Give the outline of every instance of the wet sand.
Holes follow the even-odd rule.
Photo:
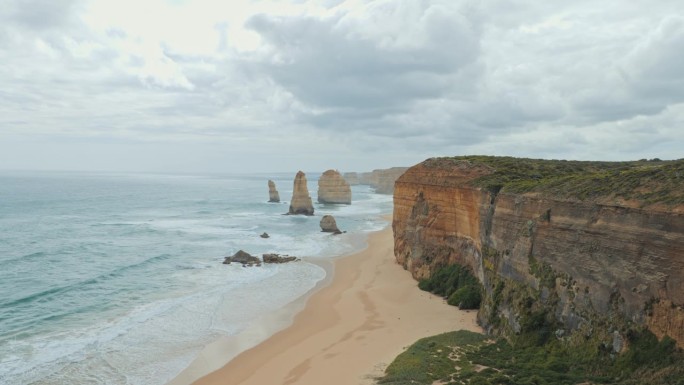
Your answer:
[[[374,378],[382,374],[386,366],[408,346],[420,338],[458,329],[481,331],[475,322],[476,311],[462,311],[446,304],[443,299],[419,290],[411,275],[396,263],[393,252],[392,229],[388,228],[370,235],[368,248],[358,253],[335,260],[333,277],[311,296],[302,300],[303,309],[295,316],[292,324],[259,344],[233,357],[221,356],[221,349],[208,350],[214,361],[230,362],[193,383],[197,385],[263,384],[329,384],[333,385],[372,384]],[[179,383],[180,377],[173,383]]]

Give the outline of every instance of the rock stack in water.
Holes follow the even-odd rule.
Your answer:
[[[321,176],[318,182],[318,203],[330,203],[351,204],[351,189],[349,184],[341,175],[337,170],[326,170]]]
[[[288,214],[314,215],[314,210],[308,190],[306,177],[304,172],[300,171],[296,175],[294,182],[293,195],[291,200]]]
[[[269,193],[269,202],[280,202],[280,198],[274,182],[271,180],[268,181]]]
[[[337,226],[336,221],[333,216],[329,215],[324,215],[321,220],[320,222],[320,226],[322,230],[322,232],[331,232],[335,234],[340,234],[342,233]]]
[[[262,261],[257,257],[251,255],[243,250],[240,250],[231,256],[225,257],[223,264],[239,263],[243,266],[254,266],[252,265],[261,266]]]

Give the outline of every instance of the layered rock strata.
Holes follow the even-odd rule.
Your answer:
[[[608,204],[606,200],[563,199],[542,193],[510,193],[498,186],[482,188],[474,182],[494,173],[495,169],[485,164],[461,160],[432,159],[408,169],[395,183],[393,224],[396,259],[418,279],[428,277],[438,268],[457,263],[471,268],[484,287],[484,302],[477,317],[488,331],[506,335],[520,332],[521,325],[530,314],[541,311],[553,319],[560,335],[594,338],[606,346],[615,346],[633,326],[646,327],[659,337],[668,335],[684,346],[684,216],[680,206],[665,209],[655,204],[652,209]]]
[[[293,188],[293,195],[290,204],[288,214],[295,215],[306,215],[310,216],[314,214],[314,210],[308,190],[306,177],[304,172],[300,171],[295,176]]]
[[[273,202],[276,203],[280,202],[279,192],[277,191],[275,183],[271,180],[268,181],[269,193],[269,202]]]
[[[337,170],[326,170],[321,176],[318,181],[318,203],[324,203],[351,204],[352,195],[350,186]]]

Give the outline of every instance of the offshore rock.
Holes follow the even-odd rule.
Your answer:
[[[318,181],[318,203],[328,203],[351,204],[351,189],[349,184],[341,175],[337,170],[326,170],[321,176]]]
[[[331,232],[336,234],[340,234],[341,232],[338,228],[336,224],[336,221],[332,215],[327,215],[323,216],[320,222],[320,226],[322,230],[322,232]]]
[[[294,179],[293,196],[290,205],[288,214],[293,215],[305,215],[310,216],[314,214],[314,210],[308,190],[306,177],[304,172],[299,171]]]
[[[624,337],[615,335],[614,330],[622,332],[634,326],[646,327],[659,337],[668,335],[684,348],[684,216],[680,206],[660,210],[656,205],[638,208],[620,204],[618,200],[586,200],[566,198],[547,193],[513,193],[494,186],[490,188],[479,187],[474,181],[492,175],[495,171],[491,166],[473,161],[440,158],[428,160],[409,169],[395,182],[393,222],[395,255],[398,261],[418,279],[427,278],[440,267],[455,264],[467,265],[484,286],[483,305],[478,314],[479,321],[489,332],[511,336],[531,312],[543,311],[572,335],[591,336],[617,349]],[[660,178],[655,173],[653,188],[663,181],[675,183],[676,179]],[[567,162],[559,164],[569,167],[574,165]],[[540,163],[540,168],[550,164]]]
[[[262,238],[270,238],[269,234],[266,232],[263,233],[259,236]]]
[[[268,181],[269,193],[269,202],[273,202],[276,203],[280,202],[280,199],[278,191],[277,191],[275,183],[271,180]]]
[[[252,265],[261,266],[261,260],[257,257],[251,255],[243,250],[240,250],[232,256],[225,257],[223,264],[239,263],[245,266],[254,266]]]
[[[265,263],[275,263],[277,264],[290,262],[295,261],[300,261],[297,257],[285,255],[282,256],[278,254],[273,253],[269,253],[267,254],[263,254],[262,256],[264,264]]]

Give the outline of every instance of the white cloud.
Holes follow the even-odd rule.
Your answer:
[[[562,4],[527,1],[350,0],[302,1],[120,0],[5,0],[0,21],[0,152],[19,146],[12,159],[0,157],[0,168],[24,164],[40,168],[41,150],[48,148],[74,151],[82,141],[96,140],[103,149],[101,161],[79,163],[113,169],[124,165],[112,156],[118,148],[142,146],[167,158],[183,142],[196,154],[220,152],[219,145],[238,149],[242,157],[259,154],[253,168],[289,167],[282,157],[304,159],[292,153],[298,149],[317,162],[315,168],[328,168],[324,159],[344,156],[346,164],[372,168],[397,164],[409,165],[431,156],[479,152],[537,157],[611,159],[681,157],[684,90],[684,17],[678,1],[597,2],[582,0]],[[159,168],[162,163],[140,156],[139,168]],[[198,161],[191,166],[201,171],[203,163]],[[224,159],[219,154],[200,159]],[[92,151],[77,152],[88,158]]]

